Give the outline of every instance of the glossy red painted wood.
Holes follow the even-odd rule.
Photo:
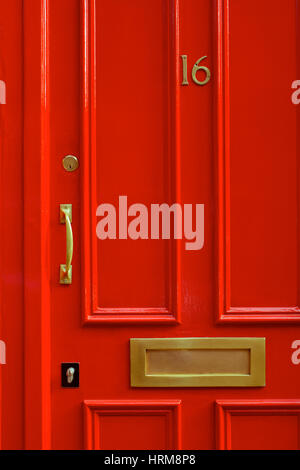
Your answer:
[[[227,400],[221,401],[217,400],[216,405],[218,425],[217,444],[217,449],[222,450],[298,450],[300,446],[299,433],[300,404],[299,400],[250,400],[246,401],[240,400],[233,401]]]
[[[137,400],[108,400],[98,401],[84,401],[85,423],[85,448],[88,450],[101,450],[109,448],[119,450],[137,449],[144,450],[153,449],[162,450],[166,448],[171,449],[181,449],[181,400],[147,400],[143,401]],[[118,428],[118,432],[116,435],[116,428]]]
[[[1,402],[0,419],[1,449],[19,449],[24,447],[24,408],[23,404],[24,386],[23,366],[24,362],[24,313],[23,290],[23,174],[23,81],[22,76],[23,72],[22,59],[23,55],[22,38],[23,32],[22,1],[7,2],[0,0],[0,79],[6,83],[6,104],[0,104],[0,215],[1,219],[0,242],[0,264],[1,268],[0,297],[0,339],[6,343],[7,356],[5,365],[0,365]]]
[[[24,183],[24,294],[25,326],[24,330],[25,346],[24,350],[25,364],[24,374],[25,378],[24,388],[25,414],[25,447],[29,449],[39,448],[50,449],[50,415],[51,411],[50,398],[50,267],[51,260],[49,248],[50,244],[50,188],[51,182],[49,178],[50,150],[49,118],[50,108],[49,83],[49,0],[30,0],[23,5],[24,23]]]
[[[35,0],[0,2],[0,78],[8,83],[7,105],[0,105],[1,198],[0,211],[4,225],[0,233],[1,285],[0,338],[7,342],[7,364],[1,367],[1,448],[55,449],[134,448],[146,447],[194,449],[272,447],[299,448],[299,365],[292,364],[292,343],[299,338],[299,247],[298,108],[291,103],[291,84],[299,72],[297,43],[299,24],[295,0],[240,1],[236,0],[113,0]],[[161,388],[130,388],[129,339],[147,337],[266,337],[266,388]],[[99,241],[96,237],[96,207],[101,202],[116,203],[119,195],[128,195],[129,203],[205,203],[205,245],[201,251],[188,252],[181,241],[139,240]],[[59,204],[72,204],[74,244],[72,285],[59,285],[59,266],[65,260],[65,227],[59,222]],[[74,390],[61,388],[61,362],[80,362],[80,387]],[[194,62],[205,54],[213,79],[204,87],[197,86],[189,75]],[[78,157],[80,169],[70,174],[63,169],[62,158],[70,153]],[[182,86],[181,54],[188,54],[189,86]]]
[[[218,175],[217,184],[219,191],[218,209],[219,215],[219,264],[218,273],[219,295],[218,318],[220,322],[235,323],[253,322],[296,323],[300,320],[298,301],[299,294],[298,219],[298,202],[299,198],[297,141],[298,117],[299,111],[284,98],[298,70],[297,33],[299,22],[295,1],[286,3],[284,21],[281,16],[283,2],[268,3],[252,2],[242,9],[237,2],[219,0],[218,5],[218,40],[216,53],[218,60],[218,84],[216,102],[218,109],[218,130],[216,136],[218,151]],[[269,78],[272,74],[278,57],[282,57],[281,67],[285,72],[282,78],[278,78],[270,85]],[[274,34],[279,29],[288,31],[284,37]],[[261,28],[256,12],[264,20],[264,28]],[[283,113],[285,117],[284,128],[281,123]],[[247,30],[252,32],[251,42]],[[282,155],[285,155],[283,167]],[[263,159],[256,157],[262,155]]]
[[[161,244],[149,242],[147,251],[142,244],[126,240],[126,249],[123,241],[107,242],[105,251],[99,254],[99,244],[94,236],[96,230],[94,216],[98,204],[105,199],[117,204],[118,197],[115,188],[119,188],[120,192],[149,204],[157,199],[164,201],[180,201],[180,166],[178,124],[179,96],[178,3],[170,1],[144,7],[142,14],[152,16],[152,30],[150,23],[145,33],[141,33],[144,27],[140,22],[140,34],[145,42],[144,57],[138,68],[142,78],[141,83],[131,79],[132,74],[122,75],[122,86],[127,90],[126,95],[118,85],[120,79],[118,74],[111,74],[109,79],[103,71],[114,69],[117,57],[119,70],[127,68],[134,71],[137,56],[126,52],[134,49],[135,36],[124,36],[122,48],[115,37],[114,24],[125,14],[130,18],[130,9],[126,4],[119,3],[117,11],[114,5],[107,2],[100,3],[97,7],[95,2],[83,1],[81,7],[82,56],[81,60],[82,152],[84,162],[82,170],[82,223],[83,247],[82,252],[84,309],[83,314],[85,323],[147,323],[170,324],[178,322],[180,318],[179,304],[180,286],[180,252],[176,242]],[[154,27],[159,27],[163,49],[158,47],[155,55],[147,46]],[[118,251],[119,261],[114,267],[113,280],[119,287],[112,302],[109,292],[112,279],[107,273],[111,268],[111,258]],[[166,80],[151,86],[153,78],[158,81],[153,72],[157,69],[166,76]],[[134,279],[125,275],[129,259],[134,263],[130,274],[137,273]],[[123,112],[131,108],[132,121],[125,121]],[[140,167],[140,149],[146,152],[144,165]],[[150,124],[139,125],[139,119],[149,120],[149,114],[153,116]],[[114,171],[113,182],[102,177]],[[122,124],[116,131],[113,119],[119,119]],[[120,112],[111,106],[112,101],[119,102]],[[129,294],[133,283],[136,288],[134,298]],[[146,187],[145,174],[151,174],[151,179]],[[105,160],[96,159],[99,153],[107,155]],[[135,128],[138,124],[143,131],[139,140],[139,133]],[[102,40],[109,42],[110,48],[102,47]],[[133,6],[131,21],[136,23]],[[165,159],[167,159],[167,173],[164,172]],[[100,113],[97,104],[99,100],[102,104]],[[101,134],[110,138],[98,139]],[[118,141],[114,139],[114,133],[118,133]],[[140,99],[133,100],[134,92]],[[124,179],[125,171],[130,180]],[[124,32],[129,26],[124,23]],[[150,147],[150,136],[153,140]],[[112,137],[115,143],[111,146]],[[165,134],[161,136],[161,128]]]

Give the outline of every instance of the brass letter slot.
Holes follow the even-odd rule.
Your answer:
[[[131,339],[131,386],[136,387],[252,387],[265,385],[265,338],[162,338],[158,339],[152,338],[150,339]]]

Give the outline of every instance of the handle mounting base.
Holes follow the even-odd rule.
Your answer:
[[[72,264],[69,268],[69,272],[67,274],[66,270],[66,266],[65,264],[61,264],[60,267],[60,284],[72,284]]]

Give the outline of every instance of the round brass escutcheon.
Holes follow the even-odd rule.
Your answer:
[[[63,158],[62,163],[65,170],[69,172],[75,171],[78,168],[79,164],[78,160],[75,156],[69,155],[68,155]]]

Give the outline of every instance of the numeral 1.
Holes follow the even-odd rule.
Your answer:
[[[187,55],[181,55],[183,68],[183,78],[182,85],[189,85],[189,84],[187,76]]]

